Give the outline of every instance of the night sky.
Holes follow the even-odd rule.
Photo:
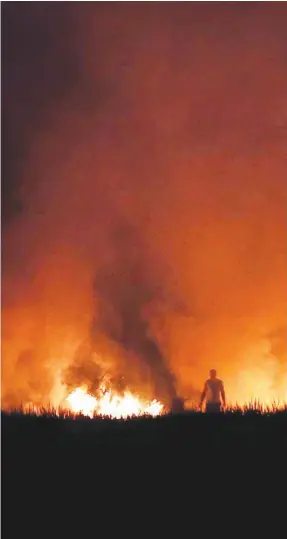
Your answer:
[[[286,343],[287,253],[286,230],[287,177],[287,65],[286,4],[273,2],[205,3],[4,2],[2,6],[2,333],[3,399],[14,403],[16,394],[25,399],[47,400],[58,373],[72,361],[79,345],[97,328],[90,344],[113,355],[112,369],[129,370],[132,361],[135,386],[144,382],[148,365],[137,350],[146,348],[145,338],[152,340],[165,367],[174,371],[178,391],[185,394],[199,388],[211,367],[217,367],[233,398],[244,398],[254,391],[261,397],[282,394],[286,370]],[[131,231],[124,235],[125,261],[119,255],[114,235],[123,229]],[[139,319],[145,323],[134,323],[132,334],[126,339],[127,320]]]

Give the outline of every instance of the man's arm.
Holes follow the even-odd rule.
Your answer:
[[[225,408],[226,405],[226,398],[224,386],[223,382],[221,382],[221,393],[222,403]]]
[[[203,402],[206,396],[207,388],[207,382],[205,382],[203,390],[201,396],[199,406],[200,410],[202,407]]]

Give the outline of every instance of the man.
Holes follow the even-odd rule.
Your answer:
[[[200,410],[205,399],[206,401],[206,412],[208,413],[213,412],[217,413],[221,411],[221,406],[225,409],[226,401],[224,387],[223,382],[217,378],[217,373],[215,369],[211,369],[210,372],[210,378],[205,382],[199,406]]]

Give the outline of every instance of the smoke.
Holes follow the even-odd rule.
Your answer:
[[[7,5],[2,7],[3,43],[3,149],[2,352],[2,400],[5,405],[23,400],[48,402],[55,384],[61,378],[69,387],[86,382],[94,391],[107,371],[119,388],[126,384],[168,400],[177,394],[192,398],[199,391],[210,367],[215,367],[225,382],[228,398],[242,400],[252,393],[263,399],[286,395],[286,251],[286,46],[284,5],[119,3]]]
[[[120,391],[130,387],[142,393],[148,388],[149,397],[159,399],[169,405],[176,396],[175,378],[171,371],[166,358],[150,327],[151,318],[159,306],[165,304],[163,285],[164,274],[159,259],[152,258],[139,230],[133,225],[119,218],[107,241],[106,247],[111,251],[106,261],[98,267],[94,285],[94,298],[95,312],[92,323],[90,336],[87,342],[79,347],[73,360],[64,374],[65,383],[72,387],[85,384],[91,393],[97,393],[102,383],[111,383],[112,387]],[[111,346],[115,348],[112,355],[115,361],[111,363],[105,356],[103,349],[103,338],[107,340],[109,353],[111,354]]]
[[[95,322],[95,330],[99,326],[109,338],[119,343],[126,352],[133,352],[134,356],[146,365],[150,371],[151,378],[154,382],[153,392],[155,397],[170,401],[176,396],[175,381],[167,365],[161,350],[150,330],[149,321],[145,316],[145,310],[155,301],[160,298],[160,282],[157,278],[156,272],[139,232],[131,226],[124,225],[117,228],[111,242],[111,248],[113,255],[109,265],[99,269],[95,282],[95,295],[98,305],[98,316]],[[98,335],[95,331],[95,341]]]

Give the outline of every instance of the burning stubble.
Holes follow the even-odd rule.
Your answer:
[[[165,276],[160,274],[161,263],[159,259],[152,258],[138,228],[124,221],[123,223],[119,220],[106,242],[111,252],[105,264],[99,267],[94,282],[94,295],[95,313],[92,324],[90,336],[86,345],[81,344],[72,363],[64,374],[65,382],[74,387],[84,385],[93,393],[97,392],[101,384],[108,379],[117,391],[123,391],[131,387],[142,393],[144,388],[148,388],[149,396],[160,400],[169,407],[176,396],[175,378],[171,371],[166,358],[150,328],[148,312],[150,313],[154,305],[163,302],[162,284]],[[117,369],[102,361],[103,352],[99,345],[105,337],[110,348],[113,342],[120,352],[121,361],[117,360]]]
[[[3,97],[4,120],[3,235],[2,310],[2,402],[4,406],[24,401],[49,402],[60,379],[72,389],[79,380],[93,389],[108,370],[118,389],[129,385],[168,400],[174,395],[196,396],[211,366],[216,366],[230,400],[243,402],[253,396],[265,401],[286,397],[286,94],[284,5],[154,5],[69,5],[60,8],[55,26],[55,6],[3,7],[4,44]],[[13,191],[6,186],[13,180]]]

